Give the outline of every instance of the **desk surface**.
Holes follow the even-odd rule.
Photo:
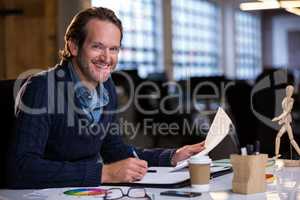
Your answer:
[[[200,197],[190,198],[168,197],[159,195],[159,193],[167,189],[150,188],[146,188],[147,192],[154,200],[183,199],[189,199],[222,200],[238,200],[243,199],[252,200],[273,200],[286,199],[291,200],[300,199],[300,167],[289,168],[283,167],[281,161],[277,161],[275,166],[268,170],[269,172],[274,174],[276,177],[275,182],[268,184],[267,191],[268,192],[249,195],[245,195],[237,194],[232,193],[231,188],[232,174],[228,174],[211,180],[210,185],[210,192],[203,192]],[[58,189],[30,190],[0,190],[0,200],[27,200],[31,199],[38,200],[61,200],[66,199],[70,200],[95,199],[99,199],[99,197],[73,197],[61,194],[68,188],[60,188]],[[198,191],[189,187],[177,189],[175,190],[190,191]],[[29,195],[34,193],[32,192],[43,194],[42,196]],[[125,191],[128,187],[122,187]],[[108,187],[100,187],[103,188],[110,188]]]

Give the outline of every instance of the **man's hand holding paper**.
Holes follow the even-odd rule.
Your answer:
[[[178,149],[174,155],[171,161],[171,164],[174,166],[176,166],[177,163],[183,160],[185,160],[194,155],[197,154],[205,149],[205,146],[204,141],[193,145],[186,145]]]
[[[208,154],[211,150],[217,146],[226,136],[229,133],[232,123],[230,119],[223,109],[219,107],[218,111],[215,117],[208,133],[204,142],[204,146],[205,147],[201,150],[195,155],[199,155],[199,156]],[[188,164],[187,159],[194,154],[192,154],[181,160],[179,158],[176,163],[177,163],[176,167],[175,167],[170,171],[175,171],[183,168],[188,166]],[[202,144],[203,142],[201,143],[198,144]],[[176,155],[177,154],[173,155],[176,156]]]

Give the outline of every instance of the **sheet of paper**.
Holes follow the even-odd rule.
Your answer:
[[[232,123],[230,119],[223,109],[219,107],[215,117],[207,135],[205,141],[205,149],[196,155],[206,155],[222,141],[230,131],[230,125],[232,125]],[[176,167],[172,168],[171,171],[176,171],[183,168],[188,166],[188,162],[189,161],[185,160],[179,163],[178,163]]]
[[[144,176],[142,180],[141,180],[134,183],[149,184],[170,184],[179,183],[184,181],[190,178],[189,172],[187,168],[183,168],[183,169],[172,172],[170,171],[174,168],[172,167],[150,167],[149,170],[156,170],[156,173],[148,173]],[[221,166],[211,166],[210,171],[212,172],[210,173],[218,172],[226,170],[227,170],[231,167]]]
[[[179,183],[184,181],[190,178],[189,173],[187,169],[185,169],[178,171],[170,173],[170,170],[174,167],[150,167],[149,170],[156,170],[156,172],[154,173],[148,173],[144,176],[142,180],[136,182],[134,183],[149,184],[170,184]]]

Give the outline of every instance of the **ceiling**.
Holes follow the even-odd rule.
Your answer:
[[[254,0],[250,1],[241,1],[240,5],[240,9],[244,11],[263,10],[276,10],[283,9],[293,14],[298,15],[300,16],[300,0]]]

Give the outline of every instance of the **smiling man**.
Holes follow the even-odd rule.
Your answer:
[[[35,75],[28,79],[21,89],[16,100],[16,115],[17,121],[15,142],[11,149],[7,169],[7,177],[10,188],[37,188],[60,187],[89,186],[98,186],[102,183],[123,182],[132,182],[141,179],[147,171],[148,166],[170,166],[203,150],[203,143],[183,147],[179,149],[137,149],[123,143],[120,135],[114,134],[109,129],[98,129],[96,134],[92,134],[93,129],[98,126],[107,127],[116,122],[116,115],[113,111],[117,110],[117,97],[114,85],[110,77],[111,72],[116,68],[123,33],[121,22],[111,10],[99,7],[91,8],[82,11],[75,16],[68,27],[65,36],[65,47],[61,52],[62,62],[51,69]],[[88,123],[87,128],[80,128],[82,120]],[[138,159],[134,151],[138,153]]]
[[[90,89],[94,88],[100,83],[107,81],[110,76],[111,72],[115,69],[117,63],[119,50],[120,49],[121,33],[118,27],[114,24],[108,21],[104,21],[97,19],[91,19],[86,25],[85,29],[89,31],[86,32],[86,37],[82,47],[79,47],[74,39],[70,39],[67,41],[70,52],[72,56],[72,62],[74,66],[76,72],[79,76],[80,80],[85,82]]]

